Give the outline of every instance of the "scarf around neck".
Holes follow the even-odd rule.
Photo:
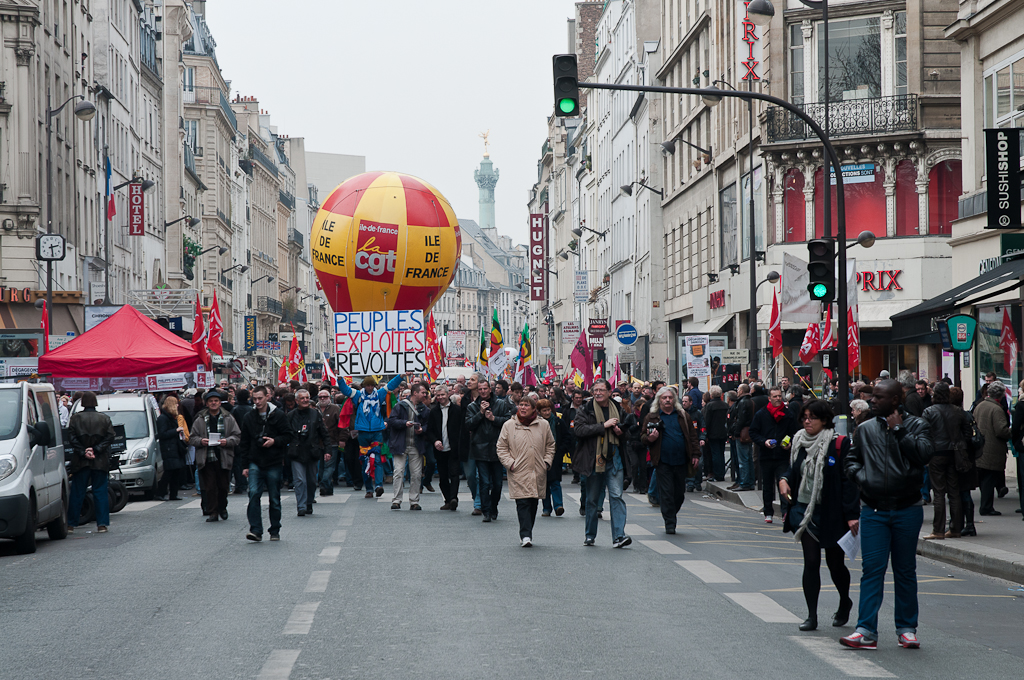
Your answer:
[[[767,406],[769,412],[775,420],[776,422],[780,422],[788,413],[786,406],[783,404],[775,408],[770,402]]]
[[[527,420],[524,420],[521,416],[517,414],[517,418],[520,423],[525,426],[528,426],[537,419],[538,416],[536,410],[533,415]]]
[[[793,436],[791,448],[791,464],[794,463],[801,448],[805,450],[805,458],[801,468],[801,488],[811,477],[812,483],[810,499],[799,527],[795,533],[795,540],[798,542],[812,520],[815,508],[820,500],[824,473],[824,465],[835,433],[833,429],[824,428],[816,435],[812,436],[807,434],[806,430],[801,429]],[[799,488],[795,492],[799,497]]]
[[[609,451],[611,446],[617,446],[619,442],[618,438],[613,429],[606,428],[598,438],[596,459],[595,464],[595,472],[599,473],[603,473],[606,469],[609,458]],[[594,401],[593,406],[598,423],[603,423],[612,418],[619,418],[619,412],[614,400],[609,399],[607,412]]]

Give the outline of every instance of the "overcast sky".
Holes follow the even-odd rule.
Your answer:
[[[456,0],[367,2],[362,0],[208,0],[207,20],[217,45],[218,62],[235,95],[256,96],[280,134],[306,138],[306,150],[366,156],[366,170],[394,170],[416,175],[433,184],[453,205],[459,218],[478,219],[478,191],[472,174],[482,158],[483,144],[478,134],[489,129],[491,158],[501,174],[496,189],[497,229],[520,243],[527,242],[527,193],[536,180],[537,162],[546,134],[546,120],[553,107],[551,55],[567,51],[567,19],[573,15],[572,0]]]

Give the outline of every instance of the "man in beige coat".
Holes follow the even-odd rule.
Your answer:
[[[980,493],[980,497],[979,515],[997,515],[1002,514],[993,508],[996,485],[1006,467],[1007,444],[1010,438],[1009,424],[1003,405],[1005,394],[1005,387],[1003,383],[996,381],[985,386],[985,398],[974,407],[974,417],[979,429],[985,438],[983,454],[977,461]]]
[[[531,394],[522,397],[517,406],[516,416],[506,421],[502,427],[496,446],[498,458],[507,471],[509,497],[515,501],[520,525],[521,547],[532,547],[532,536],[539,500],[546,495],[548,470],[552,464],[555,453],[555,441],[548,423],[538,417],[536,396]]]

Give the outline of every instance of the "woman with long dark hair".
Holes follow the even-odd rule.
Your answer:
[[[836,435],[833,428],[833,411],[825,401],[815,399],[804,404],[799,416],[802,427],[793,437],[791,447],[791,467],[779,480],[779,493],[790,502],[790,508],[784,521],[784,531],[792,531],[803,548],[804,566],[802,584],[809,616],[799,627],[802,632],[817,629],[817,607],[821,584],[820,577],[821,551],[825,551],[826,562],[833,582],[840,594],[840,603],[832,621],[834,628],[847,624],[853,603],[849,595],[851,576],[844,562],[845,554],[837,542],[848,532],[858,533],[860,512],[858,488],[843,473],[844,460],[850,449],[849,438]]]

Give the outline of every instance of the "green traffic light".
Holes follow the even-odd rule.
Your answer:
[[[818,283],[813,286],[812,290],[812,294],[815,298],[820,299],[824,298],[828,292],[826,284]]]
[[[570,98],[564,98],[559,100],[559,106],[560,110],[564,113],[570,113],[575,110],[577,105],[575,100]]]

